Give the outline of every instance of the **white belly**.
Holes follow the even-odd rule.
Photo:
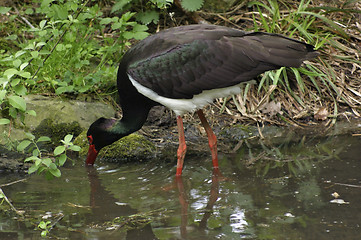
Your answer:
[[[229,87],[216,89],[212,90],[205,90],[199,94],[195,95],[190,99],[174,99],[160,96],[152,90],[145,87],[137,82],[129,75],[128,76],[131,82],[138,91],[138,92],[152,100],[161,104],[173,110],[177,116],[182,115],[187,112],[193,112],[199,109],[201,109],[206,105],[212,103],[215,98],[225,97],[231,95],[240,93],[241,86],[244,82],[234,86]]]

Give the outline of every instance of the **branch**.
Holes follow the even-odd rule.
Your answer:
[[[23,214],[23,212],[22,211],[18,211],[11,203],[10,201],[5,194],[1,188],[0,189],[0,196],[4,196],[3,197],[7,203],[8,203],[12,210],[16,212],[17,214],[22,216]]]

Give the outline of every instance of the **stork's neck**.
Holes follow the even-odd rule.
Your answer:
[[[118,139],[122,137],[126,136],[140,129],[143,125],[147,118],[149,111],[153,106],[157,104],[150,99],[140,94],[130,81],[127,74],[127,62],[124,58],[119,66],[117,80],[120,104],[122,109],[123,115],[122,119],[113,123],[112,127],[106,130],[114,136],[112,137]]]
[[[122,119],[116,121],[112,127],[107,130],[118,139],[122,137],[126,136],[140,129],[143,125],[147,118],[149,111],[151,107],[145,106],[134,108],[130,110],[123,110],[123,115]]]

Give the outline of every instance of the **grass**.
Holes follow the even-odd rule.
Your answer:
[[[266,72],[260,79],[258,85],[247,84],[241,96],[220,100],[218,106],[223,111],[228,108],[226,112],[241,113],[241,120],[246,120],[287,124],[303,125],[305,119],[311,124],[319,122],[318,113],[322,110],[326,116],[322,118],[326,124],[336,123],[336,118],[342,116],[346,117],[353,116],[360,117],[361,103],[361,62],[359,58],[360,49],[356,46],[361,39],[360,29],[356,23],[357,15],[361,13],[361,4],[356,1],[350,1],[337,5],[331,5],[327,2],[306,0],[298,1],[282,1],[267,0],[243,2],[231,9],[223,15],[208,13],[204,11],[197,12],[205,18],[216,18],[216,23],[228,25],[251,31],[263,31],[281,34],[312,44],[322,55],[300,68],[282,68],[278,70]],[[281,103],[281,108],[275,115],[264,114],[265,110],[272,103]]]

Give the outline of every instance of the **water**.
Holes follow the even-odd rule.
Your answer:
[[[185,167],[182,178],[175,180],[175,163],[154,162],[113,165],[99,162],[95,168],[86,168],[80,163],[62,169],[63,177],[49,181],[40,176],[32,175],[22,182],[1,187],[16,209],[24,211],[24,216],[17,216],[4,202],[0,207],[0,239],[40,239],[40,231],[36,227],[41,220],[51,222],[50,237],[66,239],[341,239],[360,239],[361,209],[361,160],[360,138],[355,137],[338,137],[303,139],[298,142],[285,142],[277,145],[265,144],[254,146],[243,144],[236,154],[220,154],[220,163],[221,175],[212,172],[210,157],[186,158]],[[0,184],[8,183],[28,176],[10,175],[1,175]]]

